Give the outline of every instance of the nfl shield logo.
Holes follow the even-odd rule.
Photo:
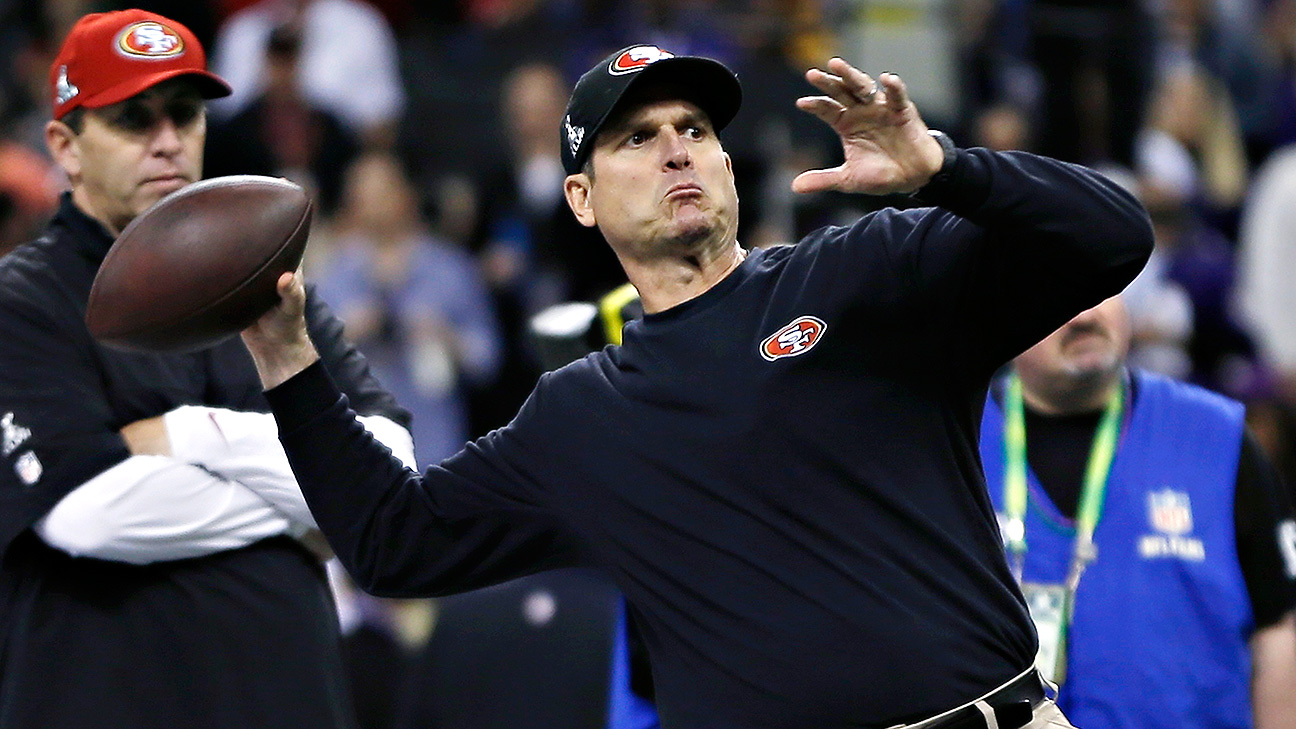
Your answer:
[[[1192,515],[1190,501],[1188,494],[1167,489],[1157,492],[1151,492],[1148,496],[1149,518],[1152,528],[1169,535],[1183,535],[1192,532]]]

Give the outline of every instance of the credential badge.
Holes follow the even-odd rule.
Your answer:
[[[1290,578],[1296,579],[1296,521],[1287,519],[1280,522],[1277,529],[1277,538],[1284,564],[1286,574]]]
[[[20,455],[15,462],[15,472],[19,479],[28,487],[34,486],[40,479],[43,473],[43,467],[40,461],[32,451],[27,451]]]

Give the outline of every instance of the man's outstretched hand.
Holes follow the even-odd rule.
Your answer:
[[[912,192],[926,184],[941,167],[944,155],[940,144],[932,137],[907,93],[904,82],[896,74],[882,73],[875,83],[871,77],[840,58],[833,57],[828,63],[828,72],[814,67],[805,73],[807,80],[826,95],[802,97],[796,101],[797,107],[828,123],[841,138],[844,152],[844,163],[836,168],[807,171],[797,176],[792,183],[793,191],[803,193],[829,190],[877,195]]]
[[[309,336],[304,316],[306,296],[301,272],[281,274],[277,282],[280,302],[251,326],[242,332],[242,338],[254,360],[264,389],[273,388],[305,369],[319,358]]]

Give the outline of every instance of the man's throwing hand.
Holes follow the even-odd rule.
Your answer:
[[[942,166],[943,151],[939,143],[927,133],[928,129],[908,96],[905,85],[898,75],[883,72],[875,82],[871,77],[840,58],[834,57],[828,63],[828,72],[814,67],[805,73],[807,80],[826,95],[802,97],[795,102],[799,108],[816,116],[832,127],[842,139],[845,162],[837,168],[805,171],[793,179],[792,190],[802,193],[829,190],[877,195],[912,192],[925,185]]]
[[[264,388],[268,390],[282,383],[320,358],[310,339],[304,315],[306,298],[301,270],[294,273],[284,273],[278,279],[277,286],[280,302],[251,326],[242,332],[242,338],[254,360]]]

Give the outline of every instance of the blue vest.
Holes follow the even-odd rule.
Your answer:
[[[661,729],[656,710],[652,703],[634,693],[631,688],[629,648],[628,644],[627,623],[628,618],[624,598],[619,603],[617,626],[613,644],[613,652],[609,702],[609,729]]]
[[[1243,406],[1205,390],[1146,373],[1136,373],[1135,401],[1122,430],[1095,538],[1097,557],[1084,574],[1077,592],[1067,648],[1067,678],[1061,689],[1060,706],[1076,726],[1086,729],[1252,728],[1249,639],[1254,627],[1249,596],[1239,564],[1234,525],[1234,490],[1243,429]],[[1024,580],[1060,584],[1068,573],[1075,533],[1073,522],[1061,516],[1031,472],[1029,481]],[[983,417],[981,452],[992,501],[1002,515],[1005,452],[1002,408],[990,397]]]

